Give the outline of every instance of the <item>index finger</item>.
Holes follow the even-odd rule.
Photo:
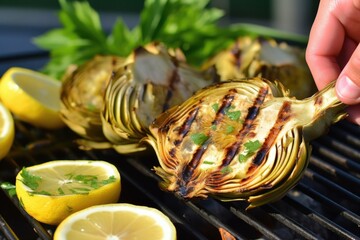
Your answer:
[[[345,30],[341,23],[331,11],[332,5],[337,1],[330,1],[322,0],[320,3],[318,13],[315,19],[311,30],[308,44],[306,52],[306,59],[315,81],[318,88],[321,89],[327,85],[330,82],[334,80],[340,75],[341,69],[338,63],[337,58],[341,51],[345,37]]]

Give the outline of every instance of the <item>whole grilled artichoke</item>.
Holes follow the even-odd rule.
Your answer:
[[[298,100],[289,96],[283,85],[259,78],[222,82],[202,89],[182,104],[174,107],[160,115],[150,127],[151,133],[144,140],[153,146],[161,166],[154,167],[157,174],[162,178],[161,187],[166,190],[175,192],[184,198],[205,198],[209,195],[224,201],[237,200],[246,200],[250,203],[249,208],[259,206],[277,200],[285,195],[287,191],[297,184],[308,164],[310,150],[309,141],[323,134],[330,124],[334,123],[345,117],[344,106],[337,98],[333,89],[334,83],[311,97],[303,100]]]
[[[114,71],[125,63],[125,59],[120,57],[105,55],[107,56],[98,55],[93,58],[82,65],[78,66],[70,66],[62,81],[61,96],[61,106],[60,115],[69,128],[84,138],[96,141],[104,141],[106,139],[102,131],[102,124],[100,116],[100,112],[104,103],[104,96],[106,87]]]
[[[154,47],[147,46],[147,48],[140,47],[129,57],[128,64],[116,71],[106,90],[105,100],[105,104],[101,114],[104,134],[109,141],[113,144],[114,149],[123,154],[139,152],[147,149],[146,145],[139,144],[140,140],[147,135],[149,127],[155,117],[170,107],[181,103],[187,99],[196,91],[212,83],[212,79],[204,77],[202,73],[194,69],[187,65],[182,55],[177,53],[177,51],[170,51],[163,45],[154,43]]]
[[[204,69],[214,68],[221,80],[245,78],[260,77],[273,81],[280,81],[286,88],[290,90],[290,95],[302,99],[310,96],[315,93],[317,89],[305,60],[305,54],[304,49],[290,45],[284,42],[279,43],[273,39],[267,39],[244,37],[239,37],[237,41],[226,50],[220,52],[212,58],[207,61],[202,67]]]

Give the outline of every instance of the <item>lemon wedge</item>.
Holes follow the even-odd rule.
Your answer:
[[[0,160],[4,158],[8,153],[10,150],[14,140],[15,132],[14,121],[12,116],[8,109],[1,103],[0,104]]]
[[[172,240],[176,239],[176,231],[175,227],[168,217],[158,210],[154,208],[124,203],[119,203],[115,204],[108,204],[95,206],[82,210],[71,215],[60,224],[55,231],[54,236],[54,240],[76,239],[79,240],[118,240],[122,239],[133,240],[137,239],[146,240]]]
[[[48,129],[55,129],[65,126],[59,115],[60,107],[60,96],[61,82],[58,81],[48,76],[26,68],[13,67],[10,68],[4,73],[0,82],[0,97],[4,105],[19,119],[25,122],[27,122],[35,126]]]
[[[73,213],[88,207],[99,204],[114,203],[118,201],[121,191],[120,174],[115,166],[105,161],[75,160],[55,160],[44,163],[24,168],[16,175],[16,192],[20,202],[27,213],[38,221],[52,225],[57,225],[68,216]]]

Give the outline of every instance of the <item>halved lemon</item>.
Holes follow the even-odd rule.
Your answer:
[[[54,234],[54,240],[76,239],[79,240],[118,240],[122,239],[131,240],[139,239],[144,240],[172,240],[176,239],[176,231],[175,227],[168,217],[160,211],[154,208],[124,203],[119,203],[115,204],[109,204],[94,206],[80,211],[71,215],[62,222],[57,228]]]
[[[105,161],[75,160],[53,160],[45,163],[23,168],[16,177],[16,192],[20,202],[27,213],[38,221],[52,225],[57,225],[68,216],[73,213],[88,207],[99,204],[114,203],[118,201],[121,190],[121,185],[120,174],[115,166]]]
[[[5,106],[1,103],[0,104],[0,160],[4,158],[8,153],[10,150],[14,140],[15,132],[14,122],[13,118],[11,114]]]
[[[4,105],[21,120],[29,123],[35,126],[50,129],[55,129],[65,126],[59,115],[60,105],[60,96],[61,82],[39,72],[24,68],[12,67],[4,73],[0,82],[0,97]]]

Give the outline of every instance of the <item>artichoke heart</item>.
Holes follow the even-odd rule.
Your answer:
[[[70,129],[84,138],[96,141],[104,141],[106,139],[102,131],[102,124],[100,116],[100,112],[104,103],[104,98],[105,90],[114,70],[126,63],[125,59],[117,56],[103,55],[98,55],[79,66],[70,66],[67,72],[62,79],[60,116]]]
[[[228,49],[220,52],[206,62],[202,67],[204,69],[214,68],[221,80],[225,81],[229,79],[233,79],[259,77],[265,78],[272,81],[280,81],[290,92],[291,96],[301,99],[313,95],[317,89],[309,69],[305,60],[305,52],[302,48],[290,45],[285,42],[279,42],[273,39],[252,38],[248,36],[238,38]]]
[[[308,98],[301,100],[290,97],[284,87],[280,83],[258,78],[252,78],[217,83],[200,90],[181,105],[176,106],[161,114],[150,127],[150,134],[144,140],[153,147],[157,155],[160,165],[153,168],[162,179],[160,186],[165,190],[175,192],[185,199],[196,198],[204,198],[212,196],[224,201],[237,200],[248,200],[250,208],[255,207],[277,200],[285,195],[299,180],[308,164],[310,151],[309,141],[323,134],[330,125],[345,117],[345,107],[337,98],[332,83],[325,89]]]
[[[183,56],[175,51],[171,51],[161,44],[154,43],[153,47],[148,46],[147,48],[141,47],[137,48],[129,58],[128,64],[116,71],[106,90],[105,103],[101,116],[103,124],[103,131],[107,139],[113,144],[113,148],[120,153],[125,154],[140,152],[147,149],[146,145],[139,144],[139,141],[149,133],[148,128],[156,116],[173,106],[181,103],[190,97],[195,92],[200,89],[213,83],[213,80],[187,65]]]

